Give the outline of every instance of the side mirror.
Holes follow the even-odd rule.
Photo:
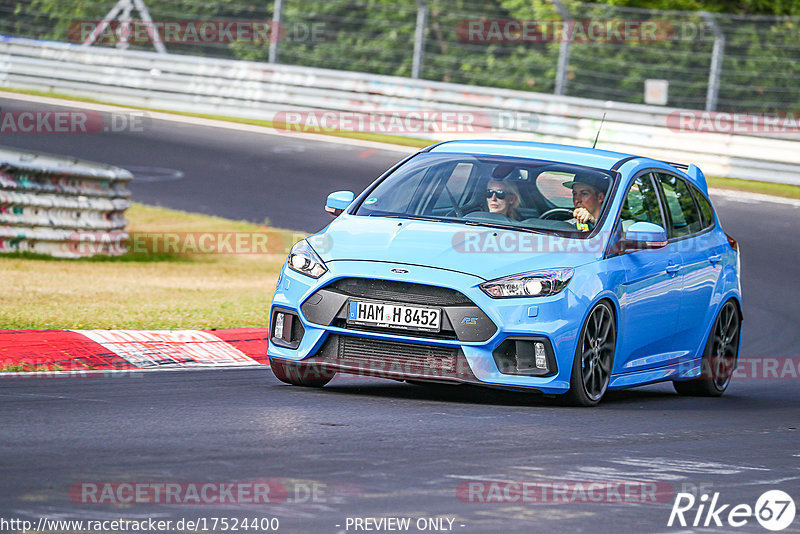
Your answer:
[[[324,210],[334,216],[337,216],[343,212],[353,201],[355,197],[354,193],[351,191],[339,191],[331,193],[327,198],[327,201]]]
[[[639,221],[632,224],[625,230],[622,245],[623,250],[655,249],[664,247],[668,241],[667,235],[665,229],[659,225],[643,221]]]

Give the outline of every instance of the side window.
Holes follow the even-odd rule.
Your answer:
[[[660,209],[657,196],[651,179],[649,174],[636,178],[631,185],[626,195],[620,216],[623,233],[632,223],[640,221],[654,223],[664,227],[664,223]]]
[[[688,186],[683,180],[671,175],[658,173],[657,176],[660,183],[671,222],[672,231],[670,237],[680,237],[699,232],[702,228],[700,213],[695,203]]]
[[[451,174],[447,179],[437,200],[434,208],[452,208],[456,204],[460,206],[464,203],[464,198],[469,180],[473,167],[473,163],[460,163],[456,165]]]
[[[706,196],[696,187],[690,184],[691,189],[698,204],[703,218],[703,229],[713,226],[715,222],[714,210]]]

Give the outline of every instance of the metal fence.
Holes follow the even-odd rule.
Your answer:
[[[507,0],[282,0],[251,2],[243,0],[146,0],[150,15],[154,21],[274,21],[280,24],[279,38],[269,41],[249,39],[167,40],[163,47],[171,53],[261,61],[371,73],[633,103],[645,103],[645,80],[663,80],[652,85],[655,99],[666,96],[665,104],[673,108],[760,111],[792,111],[800,109],[800,18],[746,16],[626,8],[561,0],[520,2]],[[116,5],[113,1],[89,3],[76,0],[0,0],[0,34],[80,43],[79,23],[100,20]],[[153,42],[135,41],[126,44],[132,48],[153,50]],[[133,0],[126,16],[141,19]],[[99,46],[114,45],[108,39]]]

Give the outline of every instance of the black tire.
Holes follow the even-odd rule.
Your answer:
[[[282,382],[292,385],[317,388],[322,387],[332,380],[337,372],[328,370],[318,365],[290,362],[286,360],[270,358],[270,366],[275,377]]]
[[[741,316],[734,300],[729,300],[723,306],[714,322],[705,347],[701,362],[701,376],[695,379],[680,381],[673,381],[674,390],[681,395],[719,397],[724,393],[729,384],[738,358],[739,340],[741,329]]]
[[[590,312],[581,330],[572,368],[569,391],[565,397],[569,404],[579,406],[595,406],[600,402],[607,389],[613,365],[617,335],[615,314],[610,304],[602,300]]]

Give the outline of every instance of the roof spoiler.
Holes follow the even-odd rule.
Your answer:
[[[705,176],[700,168],[693,164],[687,164],[671,162],[665,162],[663,162],[685,172],[694,183],[696,185],[708,196],[708,185]]]

